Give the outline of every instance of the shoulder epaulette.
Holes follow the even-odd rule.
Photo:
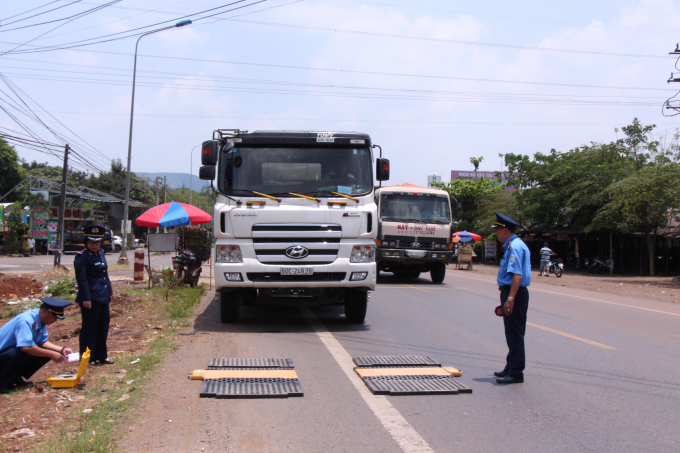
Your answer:
[[[77,255],[81,255],[86,251],[89,249],[85,248],[77,252]]]

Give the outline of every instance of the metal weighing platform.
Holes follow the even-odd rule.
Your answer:
[[[209,360],[208,368],[204,370],[195,370],[189,375],[189,379],[196,380],[203,380],[199,397],[224,399],[229,398],[275,398],[302,397],[303,393],[292,359],[266,358],[214,358]]]
[[[451,367],[442,367],[441,364],[429,357],[417,356],[368,356],[364,357],[354,357],[353,360],[356,365],[355,371],[374,395],[419,395],[472,393],[472,390],[455,378],[462,374],[458,369]]]

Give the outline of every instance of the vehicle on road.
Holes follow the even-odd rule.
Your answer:
[[[267,131],[249,132],[231,129],[220,129],[213,132],[213,139],[202,144],[202,165],[199,175],[203,180],[215,180],[216,202],[214,207],[215,279],[220,298],[222,322],[237,322],[241,305],[293,305],[302,306],[343,304],[347,321],[364,322],[370,291],[376,288],[375,242],[377,231],[377,209],[374,201],[373,166],[373,146],[369,135],[361,133]],[[389,179],[389,160],[378,158],[376,162],[376,180]]]
[[[113,235],[112,238],[112,242],[113,252],[119,252],[122,248],[122,237],[121,237],[117,235]]]
[[[445,279],[446,263],[451,261],[453,252],[451,225],[452,220],[449,194],[443,190],[412,185],[383,187],[376,190],[375,197],[379,212],[376,257],[378,271],[392,272],[398,278],[416,278],[423,272],[429,272],[433,283],[440,283]]]
[[[71,253],[75,253],[81,250],[85,247],[85,237],[82,228],[68,228],[64,230],[63,245],[63,254]],[[101,248],[106,253],[115,251],[112,240],[112,233],[110,229],[106,229],[102,242]],[[53,254],[53,251],[49,252]]]
[[[564,268],[564,264],[561,258],[557,258],[550,261],[548,271],[548,275],[553,274],[557,276],[555,277],[561,278]]]

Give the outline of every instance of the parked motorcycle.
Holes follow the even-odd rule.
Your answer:
[[[202,269],[202,261],[200,261],[190,249],[178,250],[178,254],[175,258],[176,268],[176,280],[180,283],[186,283],[193,287],[195,287],[198,283]]]
[[[609,273],[611,268],[613,272],[614,263],[612,259],[605,260],[598,256],[597,256],[590,259],[590,260],[586,259],[586,266],[587,270],[591,273]]]
[[[564,268],[564,264],[561,258],[556,258],[558,259],[551,260],[549,266],[549,274],[553,273],[559,278],[561,278]]]

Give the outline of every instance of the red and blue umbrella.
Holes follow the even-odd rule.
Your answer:
[[[459,242],[454,239],[458,237],[460,242],[469,242],[473,241],[477,242],[482,240],[481,236],[473,233],[470,233],[466,231],[460,231],[459,232],[455,232],[452,236],[454,240],[454,242]]]
[[[194,225],[208,223],[212,221],[211,215],[194,206],[182,203],[170,202],[152,208],[145,212],[136,219],[137,226],[152,227],[169,227],[181,225]]]

